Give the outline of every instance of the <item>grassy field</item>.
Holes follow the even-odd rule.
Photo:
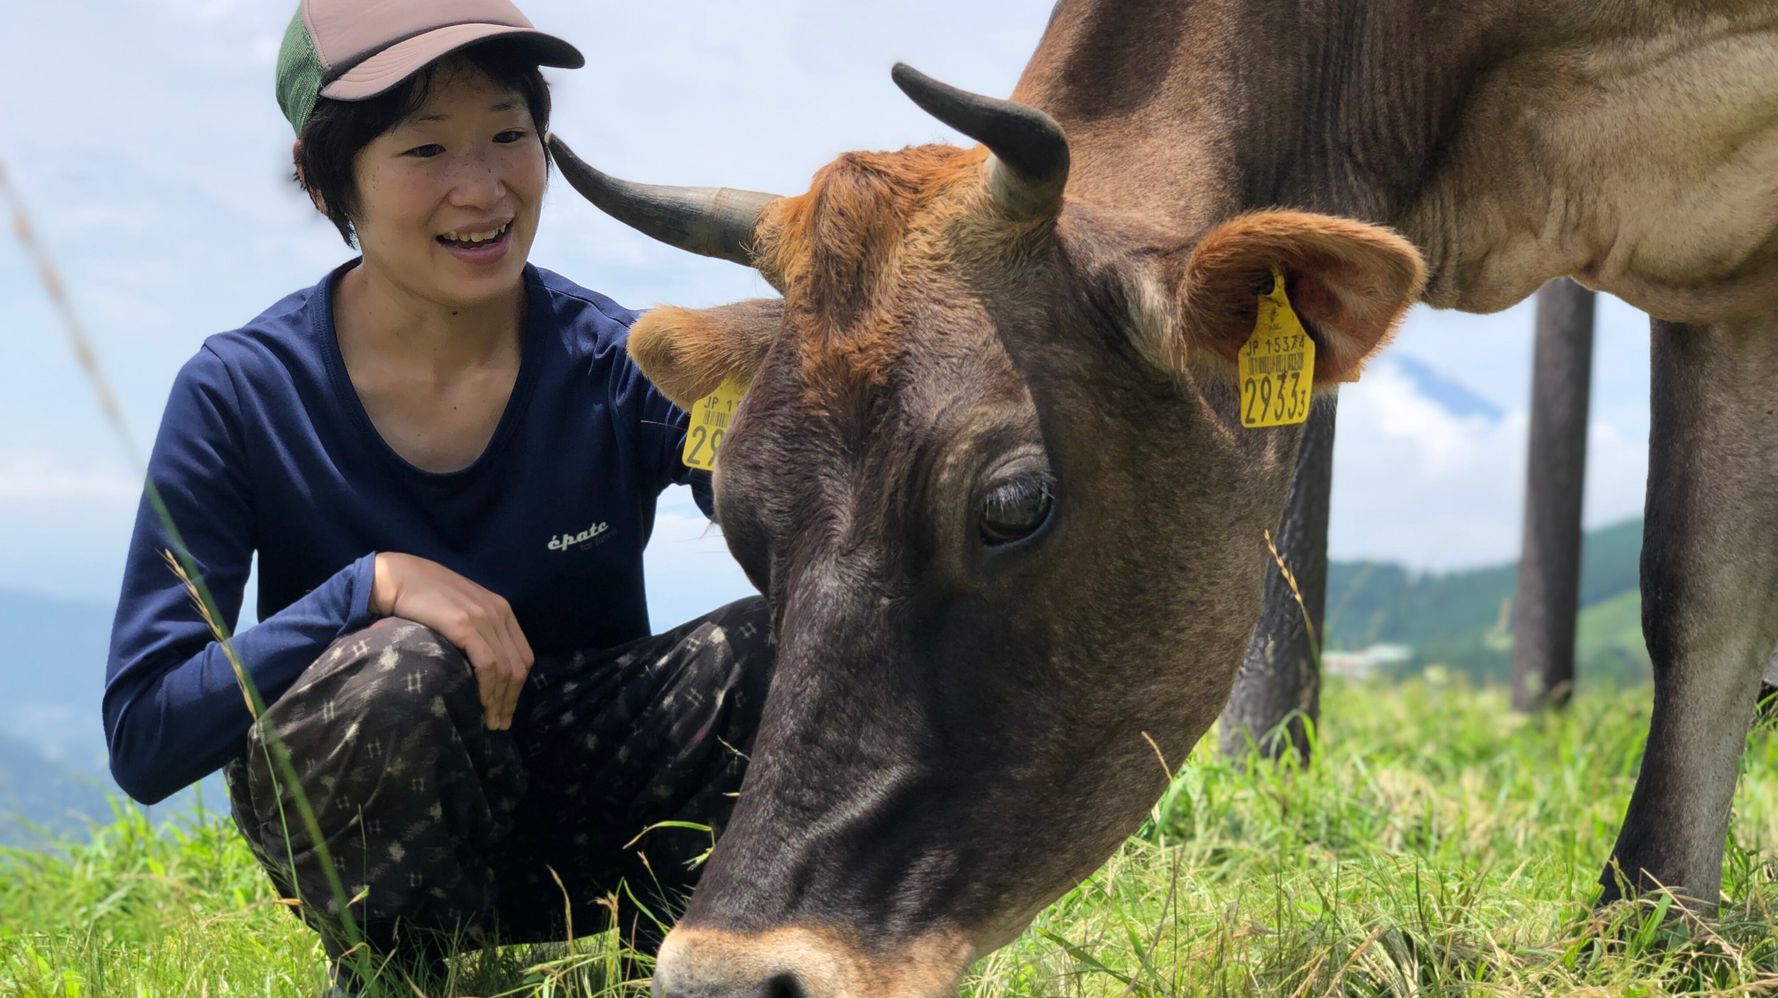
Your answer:
[[[1510,715],[1501,692],[1472,690],[1433,671],[1423,680],[1396,687],[1338,684],[1327,690],[1319,761],[1306,772],[1230,766],[1201,746],[1141,833],[1090,880],[1048,909],[1019,941],[974,967],[963,990],[971,996],[1239,994],[1281,995],[1755,993],[1778,989],[1778,883],[1778,740],[1763,730],[1752,735],[1736,802],[1720,916],[1697,926],[1670,917],[1663,901],[1592,912],[1593,885],[1632,785],[1647,716],[1648,690],[1585,691],[1567,717],[1533,723]],[[323,980],[314,938],[283,910],[224,817],[156,831],[128,813],[60,856],[0,854],[0,994],[129,995],[312,994]],[[619,953],[608,935],[563,948],[515,948],[455,961],[450,989],[468,994],[642,994],[621,981]]]

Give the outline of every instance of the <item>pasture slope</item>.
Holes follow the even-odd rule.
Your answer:
[[[1593,882],[1632,786],[1648,712],[1648,688],[1582,689],[1570,715],[1534,722],[1509,714],[1502,691],[1474,689],[1454,670],[1395,685],[1330,682],[1318,764],[1306,772],[1231,766],[1201,744],[1145,828],[1092,878],[1046,911],[1020,940],[974,967],[963,991],[970,996],[1517,994],[1645,995],[1758,992],[1778,988],[1778,739],[1765,727],[1751,734],[1731,832],[1721,916],[1689,933],[1662,900],[1592,913]],[[313,995],[321,982],[319,951],[273,895],[225,819],[212,812],[157,831],[126,808],[87,843],[57,854],[0,852],[0,995]],[[643,995],[642,986],[622,983],[616,942],[583,926],[590,936],[567,948],[509,948],[452,962],[452,979],[426,990],[485,995]],[[390,967],[391,994],[415,994]]]

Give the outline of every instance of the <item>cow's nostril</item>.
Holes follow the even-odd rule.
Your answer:
[[[761,993],[762,998],[810,998],[809,993],[798,976],[792,973],[784,973],[775,976],[767,982]]]

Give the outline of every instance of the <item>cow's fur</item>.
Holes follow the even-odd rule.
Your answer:
[[[1533,0],[1385,3],[1356,0],[1067,0],[1056,12],[1013,97],[1048,111],[1066,129],[1075,160],[1069,196],[1166,220],[1187,232],[1251,207],[1285,205],[1388,224],[1407,236],[1429,260],[1428,302],[1441,307],[1492,312],[1523,299],[1553,276],[1569,275],[1665,319],[1697,322],[1765,313],[1778,298],[1778,11],[1767,0],[1623,0],[1580,4]]]
[[[664,309],[638,323],[631,346],[648,375],[684,405],[731,375],[752,384],[720,459],[717,512],[733,552],[773,605],[779,668],[739,805],[656,975],[661,994],[847,992],[852,967],[883,994],[934,995],[1097,865],[1137,825],[1166,780],[1153,755],[1180,760],[1220,710],[1260,605],[1264,542],[1284,503],[1298,433],[1239,428],[1230,359],[1254,321],[1256,289],[1275,265],[1319,344],[1322,383],[1354,377],[1412,299],[1475,310],[1503,308],[1564,273],[1691,328],[1658,323],[1644,606],[1658,693],[1647,758],[1614,855],[1632,889],[1659,882],[1714,903],[1737,755],[1760,672],[1778,637],[1778,448],[1767,446],[1778,390],[1778,13],[1769,2],[1242,0],[1063,0],[1014,94],[1065,127],[1074,163],[1065,203],[1045,218],[998,211],[980,151],[934,147],[841,157],[802,196],[775,201],[760,216],[753,259],[784,300],[695,313]],[[983,492],[1012,477],[1051,476],[1057,507],[1038,536],[1008,549],[983,548],[975,517]]]

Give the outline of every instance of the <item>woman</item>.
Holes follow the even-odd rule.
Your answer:
[[[303,0],[279,53],[278,99],[296,131],[297,180],[360,256],[236,330],[210,338],[177,377],[154,450],[114,627],[103,710],[115,778],[130,795],[150,804],[224,766],[237,822],[261,862],[336,959],[361,937],[373,952],[418,953],[429,930],[508,942],[562,937],[565,893],[579,926],[604,924],[597,902],[624,882],[646,905],[680,901],[708,835],[658,830],[626,850],[641,831],[664,820],[718,824],[732,802],[771,666],[763,603],[749,599],[650,638],[640,559],[662,488],[688,480],[708,512],[708,481],[691,478],[678,457],[687,418],[643,381],[622,348],[634,312],[526,262],[545,187],[549,93],[537,66],[581,66],[572,46],[535,30],[507,0],[404,0],[365,6],[354,0]],[[219,645],[162,552],[178,551],[232,625],[254,554],[259,557],[259,624]],[[301,813],[305,800],[322,838],[318,848]],[[265,706],[255,723],[247,685]]]

